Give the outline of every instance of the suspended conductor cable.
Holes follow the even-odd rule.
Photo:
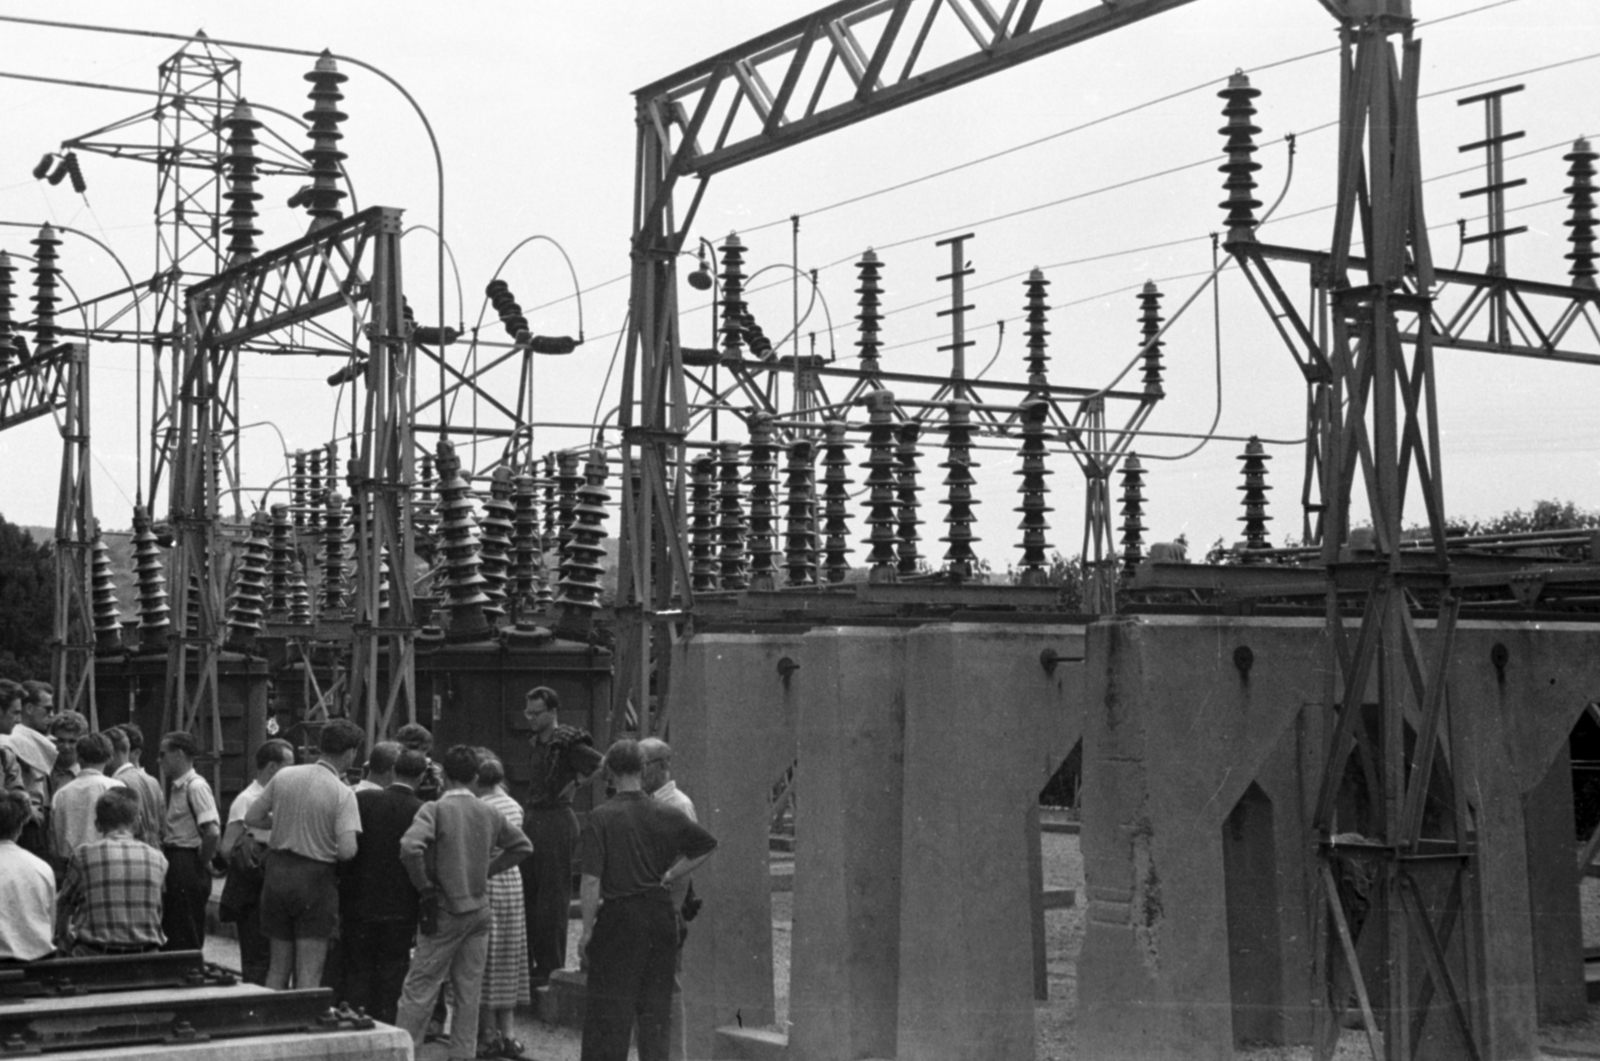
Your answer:
[[[603,422],[599,418],[600,409],[617,361],[624,337],[627,333],[631,314],[631,309],[625,314],[622,326],[616,333],[617,337],[604,379],[598,395],[594,412],[591,417],[591,421],[602,426],[596,428],[591,440],[597,440],[599,436],[599,431],[603,430]]]
[[[1222,374],[1222,357],[1220,335],[1220,285],[1213,283],[1211,287],[1213,299],[1214,366],[1215,382],[1215,406],[1213,420],[1210,426],[1193,447],[1182,453],[1170,456],[1148,455],[1151,459],[1177,461],[1196,455],[1211,440],[1219,425],[1223,407]],[[1211,233],[1213,274],[1219,267],[1219,239],[1216,233]]]

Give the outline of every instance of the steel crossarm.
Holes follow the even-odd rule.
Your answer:
[[[635,95],[648,102],[658,136],[670,137],[673,126],[681,133],[676,143],[666,143],[676,175],[707,176],[1170,10],[1191,0],[1124,0],[1115,4],[1010,0],[1000,12],[986,0],[841,0],[640,89]],[[931,33],[948,31],[961,54],[937,65],[922,62]],[[699,143],[712,129],[717,132],[704,149]]]
[[[65,403],[68,366],[73,355],[70,345],[61,345],[12,364],[0,371],[0,431],[60,410]]]

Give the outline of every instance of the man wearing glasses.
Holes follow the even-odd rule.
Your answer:
[[[523,868],[524,901],[529,938],[530,979],[534,990],[547,984],[552,973],[565,967],[573,859],[579,826],[570,801],[577,786],[595,775],[603,760],[587,731],[558,723],[559,697],[552,688],[541,686],[527,692],[524,713],[531,729],[529,785],[523,829],[535,848],[533,856]]]

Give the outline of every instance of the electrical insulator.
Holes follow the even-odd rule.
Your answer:
[[[13,332],[14,284],[15,267],[9,254],[0,250],[0,370],[4,369],[12,363],[16,350],[16,341],[19,337]]]
[[[59,300],[56,293],[57,279],[61,272],[56,249],[62,242],[55,228],[48,223],[41,226],[37,235],[31,242],[35,249],[35,264],[31,271],[35,274],[35,342],[38,352],[43,353],[55,345],[59,333],[55,318],[55,307]]]
[[[917,573],[921,557],[918,550],[920,535],[918,529],[921,523],[918,495],[922,489],[917,481],[918,471],[917,461],[923,453],[917,448],[921,427],[915,420],[903,422],[898,428],[895,448],[897,516],[897,570],[900,575],[911,575]]]
[[[63,157],[62,166],[74,192],[83,195],[86,191],[86,182],[83,176],[78,158],[74,151],[67,151]],[[55,179],[50,183],[58,183]]]
[[[506,332],[515,342],[526,343],[530,340],[529,324],[519,304],[510,291],[506,280],[494,279],[486,287],[486,294]]]
[[[322,477],[323,463],[323,452],[320,448],[310,452],[308,456],[309,472],[307,482],[308,499],[307,528],[310,533],[320,536],[325,496]]]
[[[740,459],[741,444],[732,440],[718,443],[718,543],[719,587],[725,590],[742,590],[748,587],[748,564],[746,550],[747,527],[741,490]]]
[[[1045,535],[1050,526],[1046,517],[1053,509],[1047,505],[1048,484],[1045,477],[1053,474],[1046,464],[1048,449],[1045,437],[1050,403],[1040,398],[1024,401],[1021,412],[1022,442],[1020,449],[1021,466],[1016,473],[1020,478],[1021,505],[1013,510],[1023,515],[1018,527],[1023,533],[1023,540],[1018,545],[1022,552],[1019,568],[1018,584],[1025,586],[1043,586],[1048,584],[1048,550],[1051,546]]]
[[[69,167],[65,156],[59,156],[54,167],[46,178],[48,184],[52,186],[59,186],[67,177],[69,173]]]
[[[139,627],[139,649],[141,653],[155,653],[165,651],[167,636],[170,629],[170,612],[160,549],[147,511],[141,506],[136,506],[133,515],[133,538],[135,573],[137,588]]]
[[[777,448],[770,414],[756,414],[749,420],[749,519],[748,528],[749,588],[753,590],[777,590],[777,571],[775,537],[777,513]]]
[[[307,502],[307,456],[304,450],[296,450],[293,458],[292,495],[293,526],[297,532],[305,526],[305,510]]]
[[[536,608],[536,584],[541,574],[538,525],[538,500],[536,482],[531,474],[523,472],[513,478],[514,520],[514,615],[520,619]]]
[[[512,472],[502,465],[494,470],[491,477],[490,494],[483,502],[483,515],[480,521],[480,570],[485,580],[484,593],[490,599],[484,610],[492,625],[508,613],[506,584],[508,579],[509,557],[513,532],[514,503],[511,498]]]
[[[287,618],[290,605],[290,575],[294,557],[293,538],[293,528],[288,505],[276,504],[271,507],[271,545],[270,590],[267,613],[268,621],[281,622]]]
[[[557,513],[557,467],[556,458],[553,453],[547,453],[543,458],[543,474],[541,483],[543,510],[543,523],[541,547],[545,553],[559,549]]]
[[[387,623],[389,619],[391,588],[391,572],[389,560],[389,552],[385,550],[379,560],[378,591],[378,622]]]
[[[245,101],[239,100],[223,123],[228,146],[224,162],[227,174],[227,190],[222,194],[229,204],[227,225],[224,230],[230,237],[228,260],[230,264],[238,264],[257,256],[256,238],[262,233],[257,226],[257,204],[263,196],[255,190],[258,174],[255,151],[258,141],[255,131],[263,124],[254,118],[252,109]]]
[[[1251,101],[1260,95],[1260,91],[1251,87],[1248,76],[1238,70],[1229,79],[1227,87],[1217,94],[1225,101],[1223,112],[1227,122],[1219,132],[1227,138],[1225,149],[1227,160],[1218,169],[1227,176],[1224,185],[1228,198],[1218,205],[1227,211],[1228,241],[1251,239],[1257,222],[1253,212],[1263,204],[1253,196],[1257,185],[1253,174],[1262,167],[1252,159],[1257,148],[1253,137],[1262,130],[1251,121],[1257,110]]]
[[[1124,577],[1132,578],[1143,557],[1143,534],[1146,529],[1142,522],[1144,496],[1142,488],[1144,471],[1136,454],[1130,453],[1122,466],[1121,523],[1122,568]]]
[[[747,310],[744,298],[744,275],[743,271],[744,247],[735,233],[730,233],[720,249],[721,253],[721,342],[724,358],[734,360],[742,359],[744,326]]]
[[[896,547],[900,540],[897,534],[895,445],[897,428],[894,418],[893,394],[885,390],[877,390],[864,395],[862,400],[869,412],[867,459],[858,466],[866,469],[867,542],[870,548],[868,559],[870,583],[890,583],[898,580]]]
[[[322,527],[323,553],[323,572],[320,613],[328,616],[344,612],[349,606],[349,588],[347,582],[345,510],[343,497],[337,490],[329,489],[325,494],[324,522]]]
[[[575,519],[575,510],[577,503],[577,491],[584,481],[579,464],[580,458],[577,452],[563,452],[558,455],[557,546],[559,552],[564,556],[571,539],[571,529]]]
[[[817,553],[814,448],[810,440],[795,440],[788,446],[785,473],[785,550],[786,586],[802,586],[816,584]]]
[[[949,545],[944,557],[947,572],[953,582],[963,582],[973,577],[976,559],[972,544],[981,540],[972,534],[972,525],[976,520],[972,509],[978,502],[971,496],[975,480],[971,470],[980,466],[971,460],[972,428],[970,421],[971,404],[964,400],[954,400],[947,403],[946,459],[939,465],[947,471],[944,484],[947,488],[945,521],[948,533],[939,540]]]
[[[311,596],[307,584],[303,565],[297,560],[291,566],[289,623],[304,626],[312,623]]]
[[[432,454],[423,453],[420,460],[419,476],[412,502],[412,516],[414,531],[414,547],[417,555],[425,561],[431,563],[437,555],[437,542],[435,532],[437,513],[434,502],[434,463]]]
[[[860,371],[867,374],[876,373],[880,368],[878,359],[881,342],[879,335],[882,320],[881,299],[883,292],[880,281],[882,265],[873,250],[867,249],[857,263],[860,313],[856,317],[860,337],[856,343],[860,351]]]
[[[1047,338],[1050,333],[1047,329],[1048,297],[1047,289],[1050,284],[1040,269],[1036,268],[1031,271],[1025,284],[1026,294],[1026,320],[1027,374],[1033,397],[1043,396],[1043,388],[1047,387],[1047,364],[1050,359],[1047,353]]]
[[[122,651],[122,626],[116,593],[115,578],[109,550],[102,537],[96,521],[92,546],[91,589],[93,620],[97,653],[108,654]]]
[[[718,573],[716,549],[717,522],[716,463],[714,458],[708,455],[695,459],[691,464],[690,487],[690,506],[691,510],[690,541],[692,566],[691,575],[693,592],[706,592],[718,589]]]
[[[847,425],[841,421],[828,421],[824,428],[822,463],[824,470],[823,518],[823,569],[829,582],[843,582],[849,571],[848,554],[854,551],[849,547],[849,518],[850,482],[848,475],[850,445],[847,439]]]
[[[604,450],[597,447],[590,450],[584,465],[583,481],[577,488],[571,537],[563,552],[557,604],[561,606],[568,621],[586,620],[600,605],[600,581],[605,553],[603,541],[608,535],[604,525],[610,496],[606,483],[608,468]]]
[[[1572,286],[1592,290],[1596,288],[1596,239],[1595,190],[1596,159],[1600,157],[1586,138],[1579,138],[1572,144],[1572,151],[1563,158],[1572,164],[1567,173],[1573,183],[1564,190],[1571,196],[1570,208],[1571,218],[1564,223],[1571,231],[1569,238],[1573,250],[1563,257],[1571,262]]]
[[[52,153],[46,152],[32,170],[32,175],[35,180],[44,180],[50,174],[52,165],[55,161],[56,156]]]
[[[311,231],[315,231],[342,218],[340,202],[346,195],[338,186],[341,173],[340,164],[347,156],[337,146],[342,137],[338,125],[348,117],[338,107],[344,98],[338,86],[349,79],[339,71],[332,54],[325,50],[318,58],[312,71],[303,76],[313,85],[309,94],[313,108],[302,116],[311,123],[308,135],[313,145],[301,154],[310,164],[312,183],[308,196],[307,210],[312,218]]]
[[[251,520],[248,537],[235,572],[234,588],[227,607],[227,647],[236,651],[249,651],[262,631],[271,547],[269,542],[270,526],[266,514],[258,511]]]
[[[1161,350],[1165,343],[1156,337],[1160,334],[1162,321],[1159,303],[1163,296],[1153,281],[1147,281],[1138,297],[1140,302],[1141,346],[1142,352],[1144,393],[1151,398],[1165,397],[1162,381],[1162,359]]]
[[[444,556],[445,584],[448,597],[448,636],[456,640],[469,640],[483,635],[489,629],[484,612],[488,599],[483,591],[485,579],[480,570],[481,563],[476,520],[473,515],[469,484],[460,474],[460,460],[452,443],[443,439],[437,444],[435,466],[438,477],[439,500],[438,504],[440,548]]]
[[[772,344],[751,313],[746,312],[741,319],[744,332],[744,338],[752,356],[763,359],[769,359],[773,352]]]
[[[1263,558],[1260,554],[1271,548],[1266,525],[1272,518],[1266,514],[1267,492],[1272,488],[1266,484],[1266,461],[1272,459],[1256,436],[1251,436],[1247,442],[1245,451],[1238,459],[1242,461],[1244,484],[1239,488],[1243,493],[1245,515],[1239,519],[1245,524],[1245,544],[1239,560],[1244,563],[1260,562]]]

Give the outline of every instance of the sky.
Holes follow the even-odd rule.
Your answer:
[[[1108,386],[1139,351],[1137,289],[1154,279],[1170,312],[1204,283],[1223,216],[1219,87],[1236,68],[1256,72],[1261,200],[1283,199],[1261,239],[1320,250],[1331,238],[1338,81],[1334,21],[1315,0],[1197,0],[1181,8],[715,176],[708,186],[690,240],[741,233],[749,273],[770,266],[749,305],[772,337],[793,327],[789,263],[818,271],[818,303],[800,325],[802,351],[854,355],[855,259],[870,246],[884,262],[884,369],[947,373],[943,237],[970,231],[970,362],[998,380],[1024,378],[1023,277],[1036,266],[1050,279],[1051,381],[1081,387]],[[351,55],[390,74],[427,114],[444,163],[447,323],[474,325],[498,268],[541,334],[577,334],[576,273],[585,342],[574,355],[537,361],[533,420],[589,424],[618,402],[616,352],[626,310],[635,141],[632,90],[812,10],[814,3],[677,0],[670,4],[469,3],[363,2],[232,5],[152,0],[135,6],[92,1],[71,6],[73,21]],[[1525,83],[1505,104],[1505,127],[1527,135],[1507,148],[1510,220],[1529,229],[1508,242],[1512,275],[1563,282],[1568,144],[1599,131],[1600,12],[1587,0],[1414,0],[1423,56],[1421,117],[1427,212],[1436,262],[1483,269],[1485,245],[1458,246],[1456,219],[1481,233],[1482,200],[1459,197],[1484,181],[1479,156],[1456,148],[1483,135],[1483,109],[1455,101],[1490,88]],[[1274,541],[1298,533],[1305,395],[1299,372],[1242,275],[1230,267],[1167,332],[1165,393],[1136,448],[1145,464],[1146,538],[1207,544],[1240,537],[1240,452],[1251,434],[1268,443]],[[1438,354],[1444,494],[1450,516],[1486,517],[1553,497],[1600,509],[1600,429],[1593,414],[1595,368],[1450,350]],[[83,155],[86,196],[30,178],[41,152],[149,107],[149,97],[1,78],[0,221],[0,247],[29,254],[30,227],[46,221],[81,229],[112,248],[136,279],[155,271],[155,168],[142,162]],[[424,322],[438,319],[435,168],[425,125],[391,84],[348,65],[342,149],[359,204],[402,207],[409,230],[403,246],[406,295]],[[348,398],[326,384],[333,361],[247,356],[240,373],[244,432],[244,510],[270,498],[286,449],[311,448],[348,427]],[[91,348],[93,503],[106,528],[126,527],[140,486],[135,392],[148,430],[149,353],[103,342]],[[0,23],[8,48],[0,72],[154,89],[158,64],[181,46],[172,40]],[[44,419],[0,433],[5,472],[0,515],[26,525],[53,523],[60,472],[57,428]],[[981,453],[979,551],[997,569],[1017,561],[1017,458],[992,449]],[[305,111],[309,59],[234,47],[247,99],[293,113]],[[1052,545],[1068,556],[1082,548],[1083,475],[1060,453],[1052,458]],[[121,271],[94,242],[68,235],[61,251],[65,278],[83,298],[123,286]],[[263,181],[263,248],[302,235],[306,217],[283,206],[299,179]],[[685,343],[707,346],[712,317],[706,297],[683,286]],[[539,427],[536,451],[583,444],[587,429]],[[60,4],[13,0],[0,15],[61,19]],[[1046,0],[1041,22],[1092,6],[1087,0]],[[1284,266],[1284,282],[1302,307],[1308,295],[1304,271]],[[486,384],[504,398],[516,381],[502,372]],[[1595,353],[1600,341],[1577,333],[1569,345]],[[480,471],[494,462],[489,450],[467,456]],[[303,134],[275,119],[271,124],[295,144]],[[452,419],[469,423],[474,409],[462,399]],[[1297,134],[1291,179],[1285,134]],[[942,494],[929,469],[924,500]]]

